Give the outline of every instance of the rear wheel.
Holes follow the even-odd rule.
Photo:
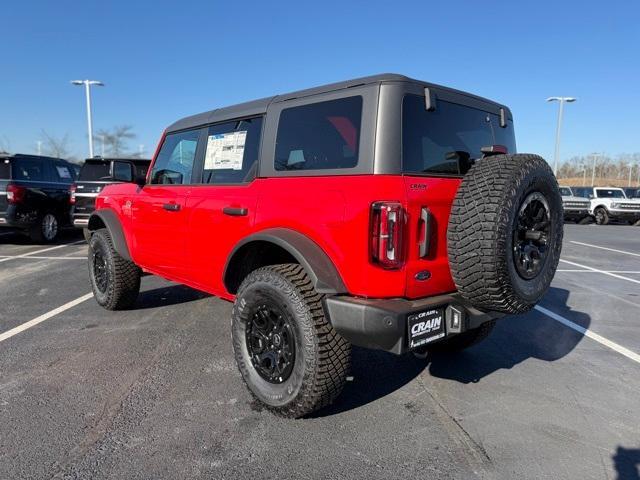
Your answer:
[[[253,396],[270,410],[281,416],[295,418],[301,417],[331,403],[339,394],[343,388],[350,365],[350,344],[336,332],[325,317],[322,302],[323,296],[316,292],[310,279],[303,268],[296,264],[282,264],[260,268],[250,273],[241,284],[234,305],[232,319],[232,334],[234,351],[237,364],[243,379]]]
[[[609,222],[609,217],[608,213],[606,209],[602,207],[598,207],[594,212],[595,222],[596,224],[601,225],[607,225]]]
[[[32,241],[40,243],[48,243],[52,242],[57,238],[59,231],[59,223],[55,214],[51,212],[47,212],[38,217],[38,221],[30,228],[29,235]]]
[[[97,303],[108,310],[119,310],[131,307],[134,303],[138,295],[140,287],[141,269],[132,262],[124,259],[116,252],[107,229],[100,229],[93,234],[89,243],[89,271],[92,289]]]

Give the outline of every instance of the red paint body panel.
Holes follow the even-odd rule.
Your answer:
[[[224,267],[236,244],[251,234],[270,228],[288,228],[303,234],[318,244],[334,263],[350,294],[370,298],[402,297],[417,298],[455,291],[448,266],[446,244],[446,228],[452,202],[461,179],[392,175],[362,175],[357,176],[282,177],[258,179],[247,185],[224,186],[208,185],[179,186],[118,184],[107,187],[98,198],[96,208],[111,208],[120,218],[133,261],[143,268],[164,277],[208,292],[226,299],[234,299],[223,285]],[[369,256],[370,214],[371,204],[377,201],[399,201],[407,211],[405,265],[399,270],[385,270],[371,263]],[[430,252],[426,259],[420,259],[418,253],[420,237],[420,210],[423,206],[429,208],[434,218]],[[223,214],[223,207],[248,208],[247,216],[231,216]],[[428,280],[417,281],[414,274],[427,269],[432,274]],[[180,209],[176,211],[164,210],[163,204],[179,203]]]

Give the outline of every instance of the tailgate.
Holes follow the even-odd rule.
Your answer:
[[[451,205],[461,181],[461,178],[444,178],[417,176],[404,176],[406,194],[408,220],[407,231],[409,236],[406,255],[406,298],[417,298],[456,291],[449,268],[447,253],[447,228]]]
[[[95,200],[99,193],[105,186],[110,184],[110,182],[76,182],[76,192],[75,196],[76,200],[75,205],[74,212],[78,214],[91,214],[95,208]]]

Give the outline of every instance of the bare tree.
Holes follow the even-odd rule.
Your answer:
[[[49,134],[43,129],[41,133],[44,145],[44,153],[50,156],[58,158],[71,159],[70,146],[71,141],[68,133],[66,133],[61,137],[57,137]]]
[[[122,125],[120,126],[116,126],[109,130],[105,129],[98,130],[97,134],[94,137],[94,141],[100,145],[100,152],[104,151],[104,155],[115,157],[118,157],[126,155],[132,155],[129,151],[128,141],[135,139],[136,135],[132,131],[133,126],[127,125]]]

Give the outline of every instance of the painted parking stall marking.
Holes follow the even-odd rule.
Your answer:
[[[11,260],[21,258],[30,257],[30,256],[55,250],[65,247],[85,243],[84,241],[80,241],[76,242],[70,243],[55,246],[18,255],[8,256],[4,258],[0,258],[0,263]]]
[[[640,363],[640,355],[594,332],[577,324],[566,318],[539,305],[537,305],[533,308],[548,317],[570,328],[595,341],[613,350],[638,363]]]
[[[610,251],[614,252],[633,256],[640,257],[640,254],[612,248],[595,245],[582,242],[574,241],[570,241],[570,243],[583,246]]]
[[[53,317],[93,297],[93,293],[88,293],[80,297],[37,317],[31,320],[0,334],[0,342],[4,341]]]
[[[581,268],[594,272],[599,273],[613,277],[619,279],[628,281],[633,283],[640,284],[640,280],[632,279],[634,278],[627,277],[606,271],[598,269],[581,264],[574,262],[562,259],[559,261]]]

